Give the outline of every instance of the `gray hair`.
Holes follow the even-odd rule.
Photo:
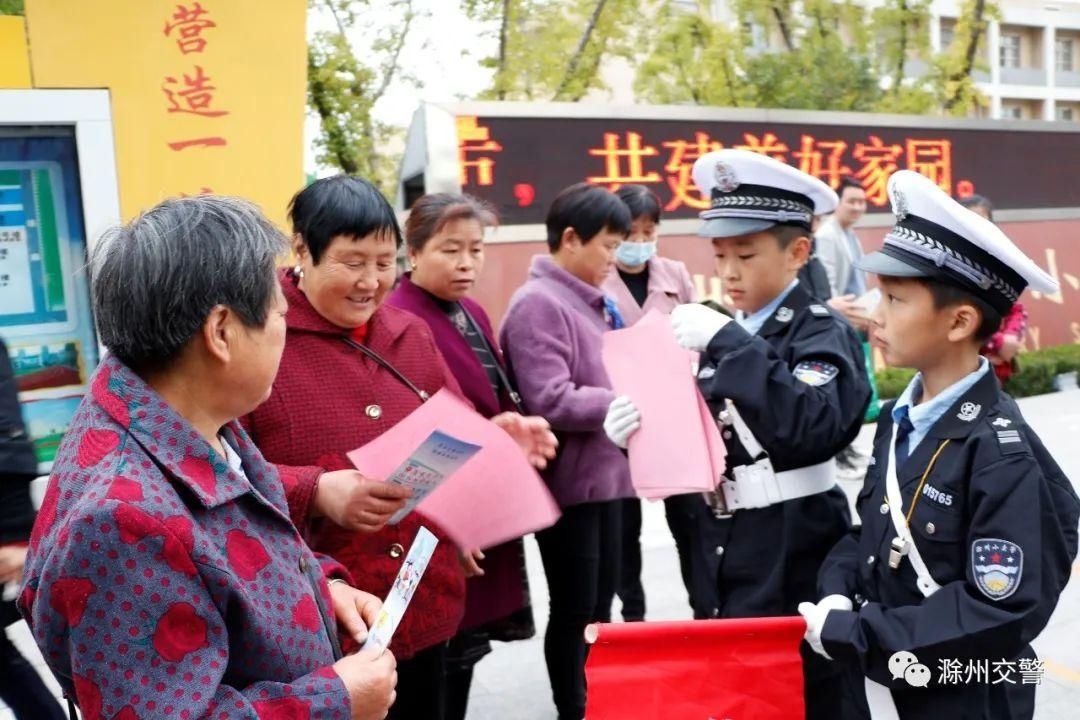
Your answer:
[[[206,195],[163,201],[124,226],[107,231],[94,246],[89,258],[92,303],[101,343],[133,370],[159,368],[168,365],[203,325],[212,308],[221,304],[233,310],[247,327],[264,326],[276,291],[275,261],[287,248],[287,238],[252,203],[236,198]]]

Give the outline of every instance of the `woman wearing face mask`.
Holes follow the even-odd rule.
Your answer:
[[[685,265],[681,262],[657,256],[657,231],[660,220],[660,200],[652,191],[641,185],[625,185],[615,193],[630,210],[632,221],[630,234],[615,252],[617,273],[609,274],[602,287],[603,292],[614,299],[626,325],[631,326],[652,309],[667,314],[677,305],[696,301],[696,293]],[[641,577],[642,566],[640,540],[641,522],[641,501],[636,498],[622,500],[622,564],[617,594],[622,603],[622,616],[625,621],[642,621],[645,615],[645,600]],[[694,514],[702,509],[697,494],[666,498],[665,505],[668,524],[676,543],[684,585],[690,593],[690,551]]]

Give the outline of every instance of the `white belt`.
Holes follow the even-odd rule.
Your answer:
[[[833,459],[814,465],[783,472],[775,472],[770,460],[767,456],[750,465],[738,466],[732,469],[733,479],[724,479],[717,490],[723,497],[727,515],[737,510],[762,508],[830,490],[836,483],[836,467]],[[758,457],[765,451],[731,401],[728,400],[726,413],[743,447],[751,457]]]
[[[721,481],[720,489],[729,513],[737,510],[761,508],[827,491],[836,485],[836,465],[832,459],[819,464],[782,472],[773,471],[771,463],[767,458],[750,465],[733,468],[734,479]]]

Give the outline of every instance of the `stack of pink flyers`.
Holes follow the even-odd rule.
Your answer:
[[[632,484],[639,496],[652,499],[693,492],[707,492],[715,489],[725,468],[726,451],[716,423],[698,390],[692,370],[695,355],[677,345],[668,316],[652,311],[632,327],[604,333],[603,360],[616,395],[627,395],[641,412],[641,428],[630,437],[628,448]]]
[[[460,548],[485,549],[553,525],[560,516],[558,506],[547,487],[514,440],[503,430],[477,413],[452,392],[443,389],[416,410],[370,443],[347,455],[359,472],[370,478],[387,480],[436,432],[451,436],[456,440],[478,446],[479,450],[458,468],[449,473],[420,502],[417,509],[446,532]]]

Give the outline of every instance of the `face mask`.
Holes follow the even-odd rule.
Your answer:
[[[657,248],[657,243],[654,241],[650,242],[623,242],[617,248],[615,254],[616,260],[626,266],[631,267],[636,267],[644,264],[656,254]]]

